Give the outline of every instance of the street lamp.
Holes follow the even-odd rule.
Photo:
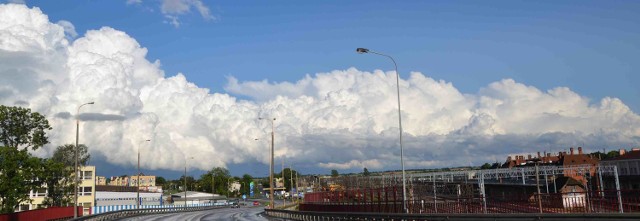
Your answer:
[[[401,114],[400,96],[399,83],[399,74],[396,62],[391,56],[373,51],[365,48],[357,48],[356,51],[361,54],[368,53],[384,56],[388,58],[393,62],[395,69],[396,73],[397,93],[398,108],[399,130],[400,156],[401,158],[402,176],[403,198],[403,208],[406,214],[407,213],[406,188],[406,182],[405,167],[403,159],[403,143],[402,134],[403,134]]]
[[[257,118],[260,120],[270,120],[271,122],[271,149],[270,170],[270,182],[269,180],[270,192],[271,196],[270,197],[270,209],[274,209],[274,187],[273,183],[274,173],[273,175],[274,169],[274,122],[277,118]]]
[[[80,108],[86,105],[90,105],[94,104],[93,100],[92,102],[85,103],[81,105],[77,108],[76,121],[76,135],[75,156],[75,182],[74,187],[75,185],[74,198],[74,218],[77,218],[78,216],[77,206],[78,202],[78,185],[79,181],[78,166],[78,153],[79,133],[79,114]]]
[[[139,193],[140,193],[139,189],[140,185],[140,146],[138,146],[137,161],[137,197],[137,205],[136,209],[139,209],[140,205],[140,198]],[[149,139],[143,141],[147,142],[152,141]]]

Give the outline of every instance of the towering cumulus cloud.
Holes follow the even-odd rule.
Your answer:
[[[257,117],[276,117],[276,157],[284,157],[301,167],[351,170],[372,169],[397,169],[399,156],[395,83],[395,72],[365,72],[353,68],[306,76],[296,82],[240,81],[230,76],[225,89],[229,94],[212,93],[189,82],[182,73],[168,78],[160,68],[160,62],[146,60],[147,49],[126,33],[107,27],[89,31],[76,37],[72,22],[53,22],[38,9],[15,4],[0,5],[0,104],[24,106],[45,114],[55,129],[49,134],[52,143],[49,148],[42,148],[35,153],[41,156],[51,155],[53,146],[75,142],[75,117],[82,119],[81,142],[87,144],[94,156],[104,157],[109,163],[128,166],[135,164],[137,149],[155,160],[143,160],[141,167],[153,169],[180,169],[186,157],[195,157],[190,166],[202,169],[238,163],[268,163],[267,151],[270,123]],[[406,133],[405,146],[406,165],[410,168],[456,166],[500,160],[508,154],[556,150],[583,144],[587,150],[627,147],[640,144],[640,117],[617,98],[606,98],[596,103],[564,87],[544,91],[507,79],[491,83],[474,94],[462,94],[451,83],[432,79],[421,73],[415,72],[401,82],[403,125]],[[82,114],[76,116],[77,106],[90,101],[96,104],[83,107]],[[242,95],[250,100],[239,100],[233,95]]]

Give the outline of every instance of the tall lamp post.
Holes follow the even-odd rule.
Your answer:
[[[90,105],[94,104],[93,100],[92,102],[85,103],[79,106],[78,106],[77,110],[76,119],[76,144],[74,150],[75,148],[75,170],[74,199],[74,218],[77,218],[78,216],[77,206],[78,202],[78,185],[79,181],[78,166],[78,159],[79,127],[79,114],[81,107],[85,106],[86,105]]]
[[[383,56],[389,58],[393,62],[395,69],[396,73],[397,93],[398,112],[399,126],[399,133],[400,153],[402,172],[402,176],[403,198],[403,208],[405,213],[407,213],[406,186],[406,182],[405,167],[403,159],[403,143],[402,134],[403,134],[401,114],[400,96],[399,83],[399,74],[396,62],[391,56],[377,52],[364,48],[357,48],[356,51],[361,54],[366,53],[370,53]]]
[[[274,122],[277,118],[259,118],[259,120],[270,120],[271,122],[271,149],[270,170],[270,179],[269,183],[270,189],[270,209],[274,209],[274,187],[273,183],[274,173],[273,175],[274,169]]]
[[[140,205],[141,202],[139,192],[140,194],[139,186],[140,188],[140,146],[138,146],[137,161],[137,178],[136,176],[137,184],[137,205],[136,209],[139,209]],[[152,141],[149,139],[143,141],[147,142]]]

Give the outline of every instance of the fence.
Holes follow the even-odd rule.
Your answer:
[[[98,214],[115,211],[126,210],[131,210],[136,209],[136,205],[112,205],[108,206],[96,206],[92,207],[91,214]],[[155,209],[170,208],[174,208],[185,207],[184,205],[140,205],[140,209]],[[203,207],[220,206],[224,206],[229,205],[226,203],[208,203],[204,204],[188,204],[187,207]]]
[[[128,217],[144,215],[155,214],[169,213],[182,212],[197,211],[215,209],[220,208],[227,207],[226,203],[225,205],[202,206],[194,207],[196,206],[180,207],[152,208],[146,209],[135,209],[112,211],[103,213],[80,217],[72,220],[77,221],[102,221],[111,220]]]
[[[471,214],[528,213],[607,213],[640,212],[640,191],[620,191],[620,199],[617,191],[593,191],[558,193],[524,194],[512,194],[500,196],[488,195],[484,197],[480,195],[470,196],[462,196],[440,195],[436,197],[427,195],[416,197],[410,197],[407,203],[407,212],[414,214]],[[348,190],[306,193],[304,202],[299,207],[301,211],[348,212],[397,213],[403,213],[402,188],[392,187]]]

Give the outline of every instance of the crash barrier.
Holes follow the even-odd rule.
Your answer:
[[[203,206],[195,207],[197,206],[178,207],[157,208],[141,209],[134,209],[114,211],[97,214],[86,216],[81,217],[71,220],[78,221],[86,220],[89,221],[103,221],[135,216],[155,214],[171,213],[180,212],[186,212],[208,210],[212,209],[225,208],[229,206],[225,204],[223,205]]]
[[[92,207],[91,214],[99,214],[107,212],[123,210],[131,210],[136,209],[136,205],[111,205],[107,206],[96,206]],[[167,208],[186,207],[183,205],[176,205],[170,204],[172,205],[140,205],[140,209],[146,209]],[[220,206],[224,206],[228,204],[226,203],[208,203],[204,204],[188,204],[187,207],[201,207]]]
[[[340,212],[316,212],[294,211],[269,209],[265,209],[265,214],[270,217],[287,220],[313,221],[336,220],[368,220],[375,221],[379,220],[390,221],[400,220],[433,221],[526,221],[552,220],[565,221],[590,221],[605,220],[609,221],[614,220],[623,221],[640,220],[640,214],[624,213],[626,214],[533,214],[413,214],[391,213],[372,213]]]

